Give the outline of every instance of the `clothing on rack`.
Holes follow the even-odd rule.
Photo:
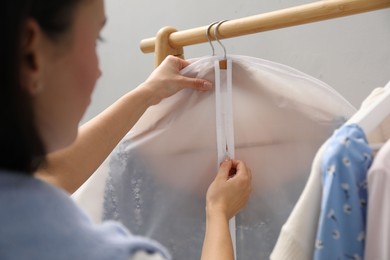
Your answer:
[[[6,171],[0,171],[0,203],[1,207],[0,216],[1,227],[0,246],[0,259],[4,260],[25,259],[51,260],[86,259],[106,260],[117,259],[127,260],[141,252],[150,253],[155,253],[166,259],[171,259],[167,251],[161,245],[154,241],[132,235],[119,223],[109,222],[99,225],[93,224],[85,214],[65,192],[34,177],[25,174]]]
[[[383,144],[388,140],[390,139],[390,115],[389,115],[374,129],[371,132],[367,133],[367,137],[370,144]],[[382,97],[382,96],[386,94],[386,89],[382,87],[378,87],[378,88],[373,89],[367,98],[363,101],[360,110],[359,108],[359,112],[365,110],[372,104]]]
[[[390,250],[389,246],[390,236],[390,208],[389,204],[390,192],[390,141],[387,141],[377,154],[368,173],[368,200],[366,236],[365,259],[390,259]]]
[[[314,254],[315,240],[321,207],[322,190],[321,177],[321,172],[320,167],[324,153],[324,149],[327,145],[326,141],[318,151],[312,165],[312,169],[308,180],[304,189],[286,222],[283,226],[279,235],[278,239],[271,256],[271,260],[293,260],[297,259],[304,260],[311,260]],[[379,88],[372,91],[370,95],[364,100],[360,108],[355,114],[363,114],[367,110],[368,106],[383,94],[383,88]],[[385,129],[386,125],[382,125],[367,136],[369,143],[381,143],[384,139],[384,134],[381,130]]]
[[[365,134],[361,128],[357,125],[344,125],[340,129],[336,130],[334,134],[328,141],[325,149],[321,167],[323,189],[322,194],[321,210],[315,246],[314,259],[363,259],[364,253],[367,197],[367,173],[372,161],[373,156],[372,151],[367,142]]]
[[[287,66],[255,58],[240,56],[228,56],[232,61],[233,107],[234,136],[236,158],[245,160],[252,169],[253,177],[253,192],[246,209],[236,217],[237,259],[264,259],[269,257],[280,230],[296,201],[306,181],[314,155],[320,146],[355,110],[348,102],[326,84]],[[95,174],[106,181],[103,212],[104,218],[120,220],[134,233],[156,239],[169,249],[175,259],[199,259],[204,233],[204,214],[206,190],[215,176],[217,159],[215,101],[214,92],[198,92],[186,89],[150,108],[117,147]],[[202,78],[215,82],[214,63],[218,57],[205,57],[194,61],[182,71],[183,75]],[[91,184],[91,190],[84,188],[84,193],[90,192],[103,198],[101,193],[95,193]]]
[[[270,257],[271,260],[294,260],[298,259],[303,260],[311,260],[314,252],[314,244],[320,211],[322,190],[321,183],[321,163],[324,152],[325,142],[321,147],[316,154],[312,164],[311,173],[304,189],[286,222],[282,227],[277,241]]]

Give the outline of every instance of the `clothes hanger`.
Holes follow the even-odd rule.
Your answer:
[[[373,102],[361,113],[357,113],[348,120],[345,124],[356,124],[360,126],[366,134],[371,133],[375,128],[379,126],[382,121],[390,114],[390,80],[384,88],[384,93]]]
[[[211,23],[208,27],[206,31],[206,34],[207,38],[212,50],[212,56],[215,56],[215,49],[213,44],[212,43],[210,35],[210,31],[213,25],[214,26],[216,23],[217,25],[214,29],[214,36],[216,40],[220,45],[223,49],[224,53],[223,58],[219,63],[220,69],[226,70],[227,68],[227,53],[226,48],[219,39],[218,32],[220,25],[225,22],[230,20],[221,20],[223,21],[215,22]]]
[[[219,65],[221,70],[226,70],[227,68],[227,57],[226,52],[227,54],[226,48],[219,39],[219,34],[218,36],[219,30],[218,32],[220,25],[229,20],[223,20],[219,22],[215,28],[214,31],[215,38],[220,45],[223,49],[224,53],[223,59],[219,61]]]
[[[216,24],[220,23],[218,22],[214,22],[212,23],[208,26],[208,27],[206,31],[206,34],[207,38],[212,50],[212,56],[215,56],[215,49],[210,36],[210,31],[213,25],[214,26]]]

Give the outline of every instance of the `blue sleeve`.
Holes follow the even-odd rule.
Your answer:
[[[360,127],[356,125],[346,125],[337,130],[329,140],[323,158],[321,168],[323,187],[321,210],[315,245],[314,260],[327,259],[363,259],[364,253],[366,214],[367,190],[367,182],[366,178],[367,172],[372,162],[372,151],[368,144],[364,133]]]
[[[109,221],[99,224],[92,223],[85,213],[69,198],[68,194],[57,188],[30,176],[19,174],[3,172],[0,169],[0,204],[2,208],[0,212],[1,233],[0,238],[0,260],[25,259],[38,260],[55,260],[82,259],[107,260],[127,260],[140,252],[147,254],[160,254],[163,259],[171,260],[170,254],[161,244],[148,238],[133,235],[120,223]]]

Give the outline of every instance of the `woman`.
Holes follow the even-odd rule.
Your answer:
[[[211,83],[201,79],[185,78],[178,72],[189,64],[175,57],[168,57],[151,75],[145,82],[124,96],[100,115],[79,129],[78,124],[88,105],[97,79],[100,75],[96,50],[96,42],[99,38],[99,33],[105,22],[104,5],[103,0],[6,0],[6,36],[2,43],[1,58],[0,117],[1,121],[0,144],[1,149],[0,164],[0,220],[2,225],[0,235],[0,259],[132,259],[146,253],[153,253],[163,259],[169,259],[169,253],[156,242],[130,235],[119,223],[108,222],[101,225],[94,225],[69,197],[94,171],[141,116],[147,108],[174,94],[184,87],[205,91],[211,88]],[[250,171],[242,161],[227,160],[222,163],[215,179],[208,189],[206,199],[206,230],[201,259],[233,259],[233,253],[227,221],[244,206],[249,196],[251,175]],[[237,174],[229,179],[229,172],[234,167]]]

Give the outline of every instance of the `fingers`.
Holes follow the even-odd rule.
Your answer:
[[[252,175],[251,171],[243,161],[239,160],[226,160],[221,163],[220,168],[218,174],[218,176],[220,176],[226,180],[233,178],[236,176],[239,178],[248,178],[248,179],[250,183],[252,179]],[[232,174],[232,169],[236,170],[234,174]]]
[[[234,160],[232,161],[232,165],[235,169],[236,168],[238,176],[239,175],[244,175],[248,176],[251,180],[252,176],[251,171],[243,161],[239,160]]]
[[[232,168],[236,168],[236,174],[228,181],[232,181],[237,183],[242,187],[248,192],[248,196],[251,192],[252,188],[252,173],[251,171],[243,161],[237,160],[233,160],[232,163]]]
[[[217,177],[222,178],[225,180],[227,180],[229,178],[229,174],[230,170],[232,167],[232,161],[230,160],[224,160],[220,165],[220,167],[218,172]]]
[[[171,55],[169,55],[163,60],[162,65],[164,62],[164,64],[166,63],[174,65],[178,71],[188,66],[190,63],[187,61],[178,57]]]
[[[190,64],[189,62],[183,59],[176,57],[172,56],[168,56],[171,57],[176,58],[178,63],[178,69],[180,70],[186,67]]]
[[[205,91],[209,90],[213,87],[212,83],[206,80],[197,78],[193,78],[182,76],[179,79],[180,85],[184,88],[190,88],[201,91]],[[164,63],[169,63],[173,64],[176,68],[177,73],[182,69],[186,67],[190,64],[189,62],[180,58],[173,56],[169,55],[164,61]]]
[[[191,78],[182,76],[181,80],[183,85],[183,87],[190,88],[201,91],[207,91],[211,89],[212,89],[213,86],[212,83],[206,80],[197,78]]]
[[[251,172],[244,162],[239,160],[229,160],[222,161],[220,165],[217,176],[209,188],[207,194],[207,204],[206,209],[217,209],[226,215],[228,219],[229,219],[240,211],[247,203],[252,189],[251,180]],[[234,168],[238,173],[233,177],[229,178],[229,173]]]

